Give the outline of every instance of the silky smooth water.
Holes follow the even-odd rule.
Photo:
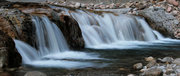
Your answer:
[[[36,43],[37,47],[31,46],[19,40],[14,40],[16,44],[16,47],[21,55],[23,59],[23,64],[37,67],[58,68],[63,68],[70,69],[75,68],[98,67],[104,67],[106,64],[106,62],[111,62],[112,58],[111,57],[119,58],[119,60],[124,59],[121,55],[122,51],[127,51],[125,50],[132,51],[136,50],[134,51],[148,50],[152,51],[153,50],[158,50],[156,51],[163,50],[172,49],[173,47],[173,51],[176,51],[180,49],[175,46],[179,46],[179,40],[176,40],[168,38],[163,37],[158,31],[154,30],[152,30],[143,18],[135,16],[118,14],[119,15],[115,15],[111,13],[102,13],[101,15],[80,10],[76,10],[76,12],[67,12],[67,14],[71,16],[77,21],[82,32],[83,37],[85,41],[86,48],[90,49],[94,49],[90,51],[86,49],[82,49],[81,51],[71,51],[68,47],[67,43],[58,27],[45,16],[40,17],[34,16],[33,15],[32,20],[36,28]],[[117,54],[121,54],[119,56],[114,54],[115,50]],[[118,63],[125,63],[120,61],[119,61]],[[66,11],[70,11],[67,8]],[[106,52],[109,51],[108,53]]]
[[[98,58],[98,55],[90,53],[79,52],[71,51],[69,49],[65,39],[59,28],[53,23],[45,16],[40,17],[42,18],[35,16],[34,15],[32,20],[35,25],[36,29],[36,42],[37,48],[35,48],[26,43],[23,42],[19,40],[14,40],[18,51],[21,54],[22,58],[23,64],[38,67],[42,67],[67,68],[67,69],[72,68],[78,68],[91,67],[95,66],[95,64],[90,62],[84,62],[74,61],[70,61],[70,59],[82,59],[91,60],[96,59],[100,59],[102,58]]]
[[[164,39],[165,39],[160,33],[156,31],[151,29],[144,19],[140,17],[128,15],[119,14],[115,15],[112,13],[102,13],[101,15],[85,11],[79,10],[75,11],[77,12],[71,12],[70,14],[78,23],[81,29],[83,37],[85,41],[86,47],[89,48],[101,49],[104,48],[104,49],[111,48],[115,48],[116,45],[120,49],[121,49],[120,47],[124,48],[127,46],[142,44],[148,44],[152,42],[157,41]]]

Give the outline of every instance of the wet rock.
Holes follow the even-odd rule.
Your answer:
[[[15,47],[15,43],[14,43],[13,39],[6,34],[0,30],[0,68],[11,67],[19,67],[21,64],[21,57],[19,53],[17,51]]]
[[[30,71],[32,72],[28,72],[23,76],[48,76],[46,74],[38,71]]]
[[[6,66],[7,68],[8,64],[8,57],[6,49],[8,48],[2,47],[0,49],[0,68],[2,68]]]
[[[65,15],[60,15],[60,21],[56,21],[56,23],[61,30],[66,40],[69,45],[69,47],[73,49],[77,49],[84,48],[85,42],[84,44],[84,39],[83,39],[81,31],[77,22],[76,21],[76,20],[69,16]]]
[[[162,59],[159,58],[158,60],[160,60],[162,62],[167,63],[171,63],[174,59],[171,57],[165,57]]]
[[[143,71],[145,72],[141,74],[144,76],[161,76],[162,74],[162,70],[159,68],[151,68],[145,71]]]
[[[140,69],[144,66],[143,65],[142,63],[137,63],[133,65],[133,68],[136,69]]]
[[[180,58],[176,58],[173,62],[175,64],[180,65]]]
[[[145,58],[145,61],[151,62],[150,61],[154,60],[154,58],[150,56],[150,57]]]
[[[166,12],[163,8],[157,7],[152,7],[139,11],[139,15],[144,17],[153,29],[157,30],[158,31],[165,36],[172,37],[172,38],[176,38],[174,34],[177,29],[178,29],[179,21],[171,14]]]

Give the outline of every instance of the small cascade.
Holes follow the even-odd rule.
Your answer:
[[[36,29],[36,35],[37,39],[36,39],[37,41],[36,42],[38,49],[40,55],[45,55],[51,53],[55,53],[64,51],[69,50],[68,46],[62,33],[57,26],[58,25],[56,25],[50,21],[49,20],[46,16],[44,16],[41,18],[40,18],[36,16],[34,16],[32,21],[34,22]]]
[[[85,12],[81,10],[78,10],[75,12],[70,13],[70,14],[78,23],[81,29],[83,37],[85,41],[86,45],[86,47],[91,47],[100,45],[105,44],[112,44],[117,42],[121,42],[128,41],[126,42],[141,41],[146,41],[146,42],[158,40],[163,38],[163,36],[161,34],[154,30],[152,30],[143,18],[135,16],[125,15],[121,14],[115,15],[112,13],[102,13],[101,15],[85,11]]]
[[[39,58],[48,54],[55,53],[57,53],[69,50],[69,49],[65,40],[62,33],[61,32],[55,24],[50,21],[49,20],[46,16],[44,16],[40,18],[36,16],[35,17],[34,15],[32,20],[35,25],[36,29],[36,36],[37,40],[36,38],[37,51],[36,49],[21,41],[17,40],[15,40],[16,46],[19,52],[23,54],[20,55],[24,55],[21,57],[23,58],[23,62],[26,63],[30,61],[31,60],[35,60]],[[27,51],[24,51],[25,50]]]
[[[38,67],[47,67],[64,68],[78,68],[91,67],[95,65],[93,63],[85,62],[72,61],[68,61],[68,59],[72,60],[73,59],[101,59],[95,54],[91,54],[82,52],[78,52],[70,51],[63,35],[57,25],[51,22],[46,16],[42,16],[41,18],[33,15],[32,20],[35,25],[36,31],[36,41],[37,49],[36,49],[28,44],[23,42],[19,40],[14,40],[18,51],[21,54],[22,58],[23,64],[30,65]],[[64,60],[65,59],[67,60]]]

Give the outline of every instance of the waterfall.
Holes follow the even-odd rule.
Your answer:
[[[36,43],[40,54],[43,55],[45,55],[51,53],[55,53],[64,51],[69,50],[68,46],[64,38],[62,33],[56,25],[50,21],[49,20],[46,16],[44,16],[40,19],[39,17],[35,16],[32,21],[35,23],[36,31],[37,43]]]
[[[156,31],[151,29],[144,19],[140,17],[130,15],[126,15],[120,14],[115,15],[112,13],[101,13],[101,15],[85,11],[79,10],[78,10],[75,12],[70,13],[70,14],[78,23],[82,32],[83,37],[85,41],[86,47],[94,47],[105,44],[113,44],[119,42],[119,43],[123,43],[125,42],[130,43],[136,41],[142,41],[147,42],[163,39],[163,36],[159,33]]]
[[[21,54],[22,58],[23,64],[28,65],[30,65],[38,67],[49,67],[72,68],[76,68],[91,67],[95,65],[92,63],[85,62],[71,61],[65,61],[69,59],[100,59],[102,58],[98,58],[98,55],[89,53],[80,52],[76,52],[69,50],[68,46],[64,37],[62,33],[56,24],[55,24],[48,19],[48,17],[44,16],[41,17],[33,16],[32,19],[36,29],[36,41],[37,49],[22,41],[18,40],[14,40],[18,51]],[[63,59],[67,59],[65,60]]]
[[[20,53],[24,53],[22,54],[20,55],[26,55],[26,56],[23,56],[23,62],[29,62],[31,60],[37,59],[42,56],[44,56],[51,53],[56,53],[64,51],[69,50],[66,42],[63,36],[63,35],[56,25],[50,21],[49,20],[46,16],[41,17],[43,18],[36,17],[38,16],[33,16],[33,19],[32,20],[35,25],[36,29],[36,38],[37,38],[36,40],[37,50],[25,43],[18,40],[15,40],[15,41],[17,48],[20,52]],[[26,51],[22,51],[20,50],[25,50],[30,53],[27,54],[27,55],[23,52],[25,52]],[[33,50],[35,51],[32,51]],[[36,52],[38,53],[35,53]],[[31,56],[28,56],[29,55]]]

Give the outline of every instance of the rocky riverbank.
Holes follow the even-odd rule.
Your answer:
[[[1,55],[0,64],[0,68],[17,67],[21,66],[21,56],[18,54],[14,44],[13,39],[18,39],[28,43],[33,46],[37,46],[33,43],[37,42],[35,40],[34,24],[32,23],[31,16],[36,15],[40,16],[44,15],[48,16],[51,20],[52,21],[58,25],[58,26],[62,31],[68,43],[70,48],[75,49],[79,49],[84,48],[84,41],[78,24],[71,16],[65,15],[64,14],[62,10],[55,8],[51,8],[49,5],[64,7],[74,9],[78,9],[87,10],[92,12],[103,11],[108,11],[120,13],[124,14],[133,15],[144,17],[153,29],[157,30],[163,34],[164,36],[173,38],[178,39],[180,39],[180,8],[179,1],[173,0],[146,0],[144,1],[133,2],[119,3],[104,4],[102,3],[97,4],[91,3],[87,4],[83,3],[71,2],[58,1],[54,2],[50,1],[49,3],[48,1],[41,3],[34,3],[28,2],[30,3],[16,2],[10,2],[0,1],[0,7],[1,5],[0,12],[0,57]],[[165,68],[170,67],[174,68],[175,62],[176,61],[172,61],[172,62],[167,64],[163,63],[158,64],[157,59],[153,59],[152,64],[156,63],[153,68],[149,67],[142,69],[144,75],[145,74],[146,74],[145,70],[146,71],[154,69],[154,68],[164,67],[156,70],[158,70],[160,74],[166,74],[166,71],[161,71]],[[174,73],[178,69],[176,69],[172,71],[174,72],[167,73],[170,74],[174,74]],[[138,66],[143,64],[139,63],[141,64],[137,64]],[[141,67],[135,67],[138,69]],[[175,66],[175,67],[179,67],[180,66]],[[157,63],[159,66],[157,67]]]
[[[180,37],[180,22],[179,24],[180,18],[180,5],[179,1],[173,0],[152,0],[134,1],[126,2],[122,4],[123,3],[118,3],[104,4],[103,2],[98,4],[92,3],[86,3],[72,2],[74,1],[68,2],[64,2],[60,0],[61,1],[49,1],[45,2],[45,4],[47,3],[48,4],[60,6],[72,8],[84,9],[91,10],[96,10],[111,11],[120,13],[127,14],[135,15],[144,17],[153,29],[157,30],[163,34],[164,36],[179,39]]]
[[[146,76],[180,76],[180,58],[175,58],[175,59],[171,57],[158,58],[156,59],[152,57],[147,57],[146,59],[145,57],[145,61],[148,63],[146,64],[145,65],[144,67],[142,63],[138,63],[133,66],[134,69],[141,69],[138,71],[143,72],[139,75]]]

